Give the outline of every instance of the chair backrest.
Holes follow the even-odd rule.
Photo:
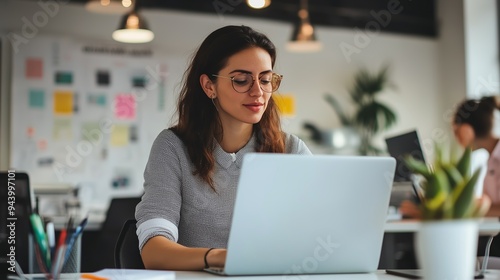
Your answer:
[[[145,268],[140,254],[138,238],[136,234],[136,219],[130,219],[125,222],[121,231],[118,237],[115,247],[115,268],[134,269],[143,269]]]
[[[139,197],[128,197],[126,198],[113,198],[110,203],[106,216],[106,218],[102,226],[98,242],[99,258],[99,269],[115,267],[114,258],[114,246],[119,235],[123,225],[127,220],[135,218],[135,211],[136,205],[140,202],[141,198]]]

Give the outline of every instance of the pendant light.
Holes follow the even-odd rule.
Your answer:
[[[112,36],[114,40],[125,43],[146,43],[152,41],[154,38],[154,33],[149,29],[147,24],[143,17],[139,15],[137,6],[137,2],[135,2],[134,8],[131,12],[124,15],[117,30],[113,32]]]
[[[291,52],[316,52],[322,50],[322,44],[316,40],[314,29],[310,22],[308,9],[307,0],[301,0],[301,5],[300,9],[298,13],[299,19],[298,23],[294,27],[294,32],[293,30],[291,41],[286,44],[286,49]]]
[[[248,0],[246,1],[248,6],[254,9],[262,9],[267,7],[271,4],[271,0]]]

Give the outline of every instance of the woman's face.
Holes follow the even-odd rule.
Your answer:
[[[235,54],[229,58],[226,66],[219,71],[217,79],[214,85],[212,94],[216,96],[215,102],[222,123],[227,125],[254,124],[260,121],[271,97],[272,93],[263,91],[262,88],[266,89],[266,85],[262,85],[261,80],[266,84],[269,80],[272,73],[272,65],[271,58],[268,52],[261,48],[254,47],[246,49]],[[244,86],[245,79],[251,83],[252,76],[242,74],[249,74],[253,76],[253,84],[250,89],[249,85]],[[233,86],[231,77],[235,77]],[[248,88],[248,92],[242,92]]]
[[[472,127],[468,124],[453,124],[453,129],[455,137],[460,145],[463,147],[467,147],[472,145],[474,141],[475,137],[474,131]]]

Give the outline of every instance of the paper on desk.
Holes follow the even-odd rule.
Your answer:
[[[128,279],[133,280],[139,279],[152,280],[175,280],[175,272],[171,271],[152,270],[140,269],[104,269],[91,274],[98,276],[107,278],[111,280],[124,280]]]

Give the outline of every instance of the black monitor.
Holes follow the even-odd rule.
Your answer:
[[[385,139],[388,151],[391,156],[395,158],[397,162],[395,175],[394,180],[396,182],[402,182],[411,181],[411,174],[412,174],[408,168],[404,163],[404,159],[407,155],[411,155],[416,159],[425,162],[424,155],[422,151],[417,131],[412,131],[407,133],[388,138]]]
[[[8,225],[0,227],[0,260],[4,266],[7,263],[10,268],[10,261],[15,253],[15,258],[23,269],[25,273],[29,272],[29,241],[30,227],[29,216],[32,211],[29,177],[26,173],[11,171],[0,171],[0,220]],[[6,269],[2,265],[1,269]]]

